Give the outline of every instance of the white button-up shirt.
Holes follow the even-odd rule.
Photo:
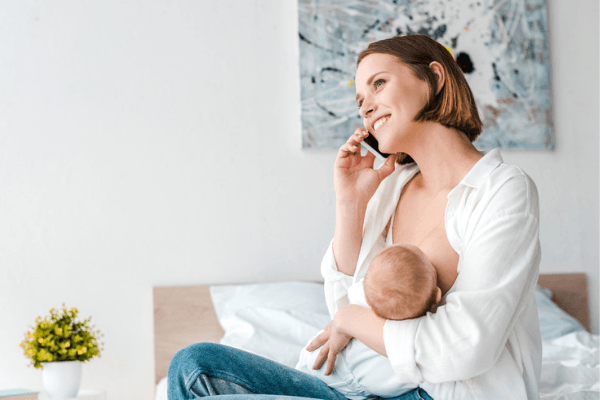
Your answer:
[[[541,254],[539,240],[539,207],[537,190],[533,181],[518,167],[504,164],[499,151],[495,149],[484,155],[464,178],[448,195],[445,222],[447,236],[451,245],[459,255],[458,276],[453,286],[444,296],[436,312],[415,319],[399,321],[387,320],[384,326],[383,338],[389,361],[400,380],[418,384],[436,400],[449,399],[539,399],[538,386],[540,380],[542,347],[534,292],[538,277]],[[323,258],[321,269],[325,282],[325,296],[331,316],[348,303],[348,288],[362,279],[372,259],[386,244],[382,233],[395,210],[403,187],[418,170],[417,164],[397,165],[395,172],[383,181],[368,205],[363,230],[363,239],[354,277],[338,272],[331,245]]]

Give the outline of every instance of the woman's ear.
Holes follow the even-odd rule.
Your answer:
[[[442,292],[440,288],[438,287],[436,287],[436,304],[438,304],[441,300],[442,296]]]
[[[445,71],[443,67],[440,63],[436,61],[432,61],[429,65],[429,66],[437,76],[437,87],[436,96],[440,92],[444,85],[445,81]]]

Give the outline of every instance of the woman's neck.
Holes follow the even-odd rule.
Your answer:
[[[483,156],[471,143],[465,134],[455,129],[444,127],[438,123],[424,122],[416,144],[406,152],[416,161],[421,173],[418,179],[420,188],[433,193],[443,191],[448,192],[454,188]]]

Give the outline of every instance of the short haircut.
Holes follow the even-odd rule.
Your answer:
[[[472,143],[478,137],[482,130],[483,125],[480,119],[473,95],[460,67],[448,50],[438,42],[424,35],[412,34],[403,36],[398,36],[370,43],[368,47],[359,54],[357,65],[368,55],[376,53],[381,53],[395,56],[403,63],[410,67],[417,78],[425,81],[429,84],[430,90],[429,103],[415,116],[415,121],[420,122],[430,121],[439,123],[444,126],[462,131]],[[445,72],[445,82],[443,87],[437,95],[437,76],[429,65],[434,61],[440,62]],[[404,153],[399,153],[397,159],[400,164],[406,164],[414,161],[410,156]]]
[[[435,270],[422,252],[415,247],[399,245],[393,245],[386,248],[379,253],[372,262],[364,278],[364,290],[367,303],[377,315],[383,318],[399,320],[415,318],[424,315],[436,303],[437,287],[437,275]]]

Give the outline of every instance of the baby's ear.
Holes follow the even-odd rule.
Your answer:
[[[437,304],[441,301],[442,293],[440,288],[438,287],[436,287],[436,304]]]

